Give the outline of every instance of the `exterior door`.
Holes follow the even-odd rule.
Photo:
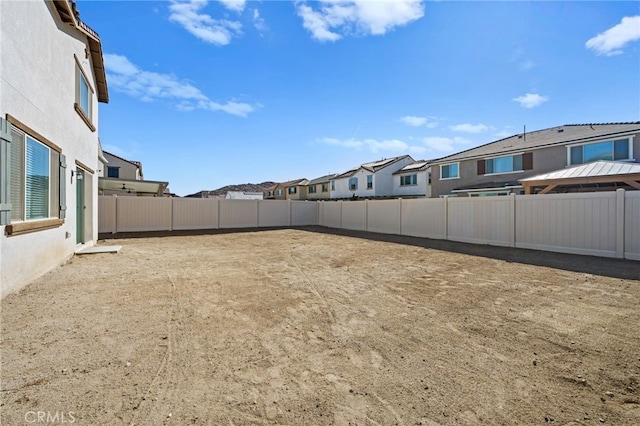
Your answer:
[[[84,234],[85,222],[85,187],[84,172],[80,169],[76,169],[76,239],[76,243],[80,244],[85,242]]]

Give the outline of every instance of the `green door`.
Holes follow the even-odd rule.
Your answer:
[[[84,232],[85,210],[86,209],[85,202],[85,196],[84,174],[82,170],[76,168],[76,237],[77,244],[84,243]]]

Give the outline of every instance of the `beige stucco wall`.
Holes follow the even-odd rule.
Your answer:
[[[76,160],[96,172],[100,167],[98,160],[98,132],[92,132],[74,109],[75,91],[76,55],[94,91],[92,98],[92,123],[98,128],[98,104],[91,60],[85,56],[86,39],[71,28],[60,23],[54,10],[45,1],[1,1],[0,6],[0,49],[2,56],[0,63],[0,116],[11,115],[61,148],[66,158],[66,218],[63,225],[56,228],[20,235],[6,236],[4,226],[0,226],[0,290],[2,295],[18,289],[71,257],[76,249],[76,179],[71,180],[71,171],[76,170]],[[90,180],[88,205],[90,245],[97,237],[97,209],[92,207],[97,201],[97,177]]]
[[[307,194],[307,200],[323,200],[331,198],[331,188],[330,183],[328,180],[327,182],[315,184],[316,188],[316,193],[309,192],[309,187],[314,185],[308,185],[306,190]],[[322,187],[323,183],[327,185],[327,191],[322,193]]]

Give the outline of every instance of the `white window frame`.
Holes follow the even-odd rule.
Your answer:
[[[366,180],[367,178],[367,189],[369,190],[373,190],[373,175],[367,175]]]
[[[634,135],[628,136],[616,138],[617,137],[603,139],[581,143],[569,145],[566,146],[566,162],[567,166],[576,166],[588,163],[583,162],[579,164],[571,164],[571,149],[575,147],[597,144],[605,142],[611,142],[613,145],[615,141],[627,139],[629,155],[627,159],[611,160],[605,160],[608,161],[634,161],[633,143]],[[584,161],[584,154],[583,159]]]
[[[316,185],[310,185],[309,188],[309,192],[310,194],[314,194],[317,193],[317,189]]]
[[[440,165],[440,180],[448,180],[459,179],[460,177],[460,163],[458,162],[451,162],[453,163],[449,163]],[[457,176],[444,178],[442,176],[442,171],[444,167],[448,167],[456,164],[457,168]]]
[[[348,181],[348,185],[349,191],[354,191],[358,190],[358,178],[356,177],[350,177]],[[354,184],[351,183],[353,179],[354,183],[355,182]]]
[[[93,99],[95,91],[91,85],[90,80],[84,71],[82,66],[77,56],[75,54],[74,56],[76,64],[75,81],[75,102],[74,106],[75,110],[92,132],[96,132],[96,128],[93,124],[94,103]],[[81,84],[83,81],[86,85],[87,89],[87,105],[88,111],[86,111],[82,108],[81,89]]]

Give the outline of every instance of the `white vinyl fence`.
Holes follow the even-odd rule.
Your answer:
[[[187,230],[265,227],[279,227],[314,225],[318,225],[318,203],[304,201],[203,199],[156,197],[133,197],[99,196],[99,233]]]
[[[201,229],[302,226],[317,225],[333,228],[441,239],[471,243],[640,260],[640,191],[619,190],[614,192],[536,195],[513,195],[506,197],[490,197],[389,200],[343,201],[214,200],[204,199],[127,197],[99,196],[99,233]]]

